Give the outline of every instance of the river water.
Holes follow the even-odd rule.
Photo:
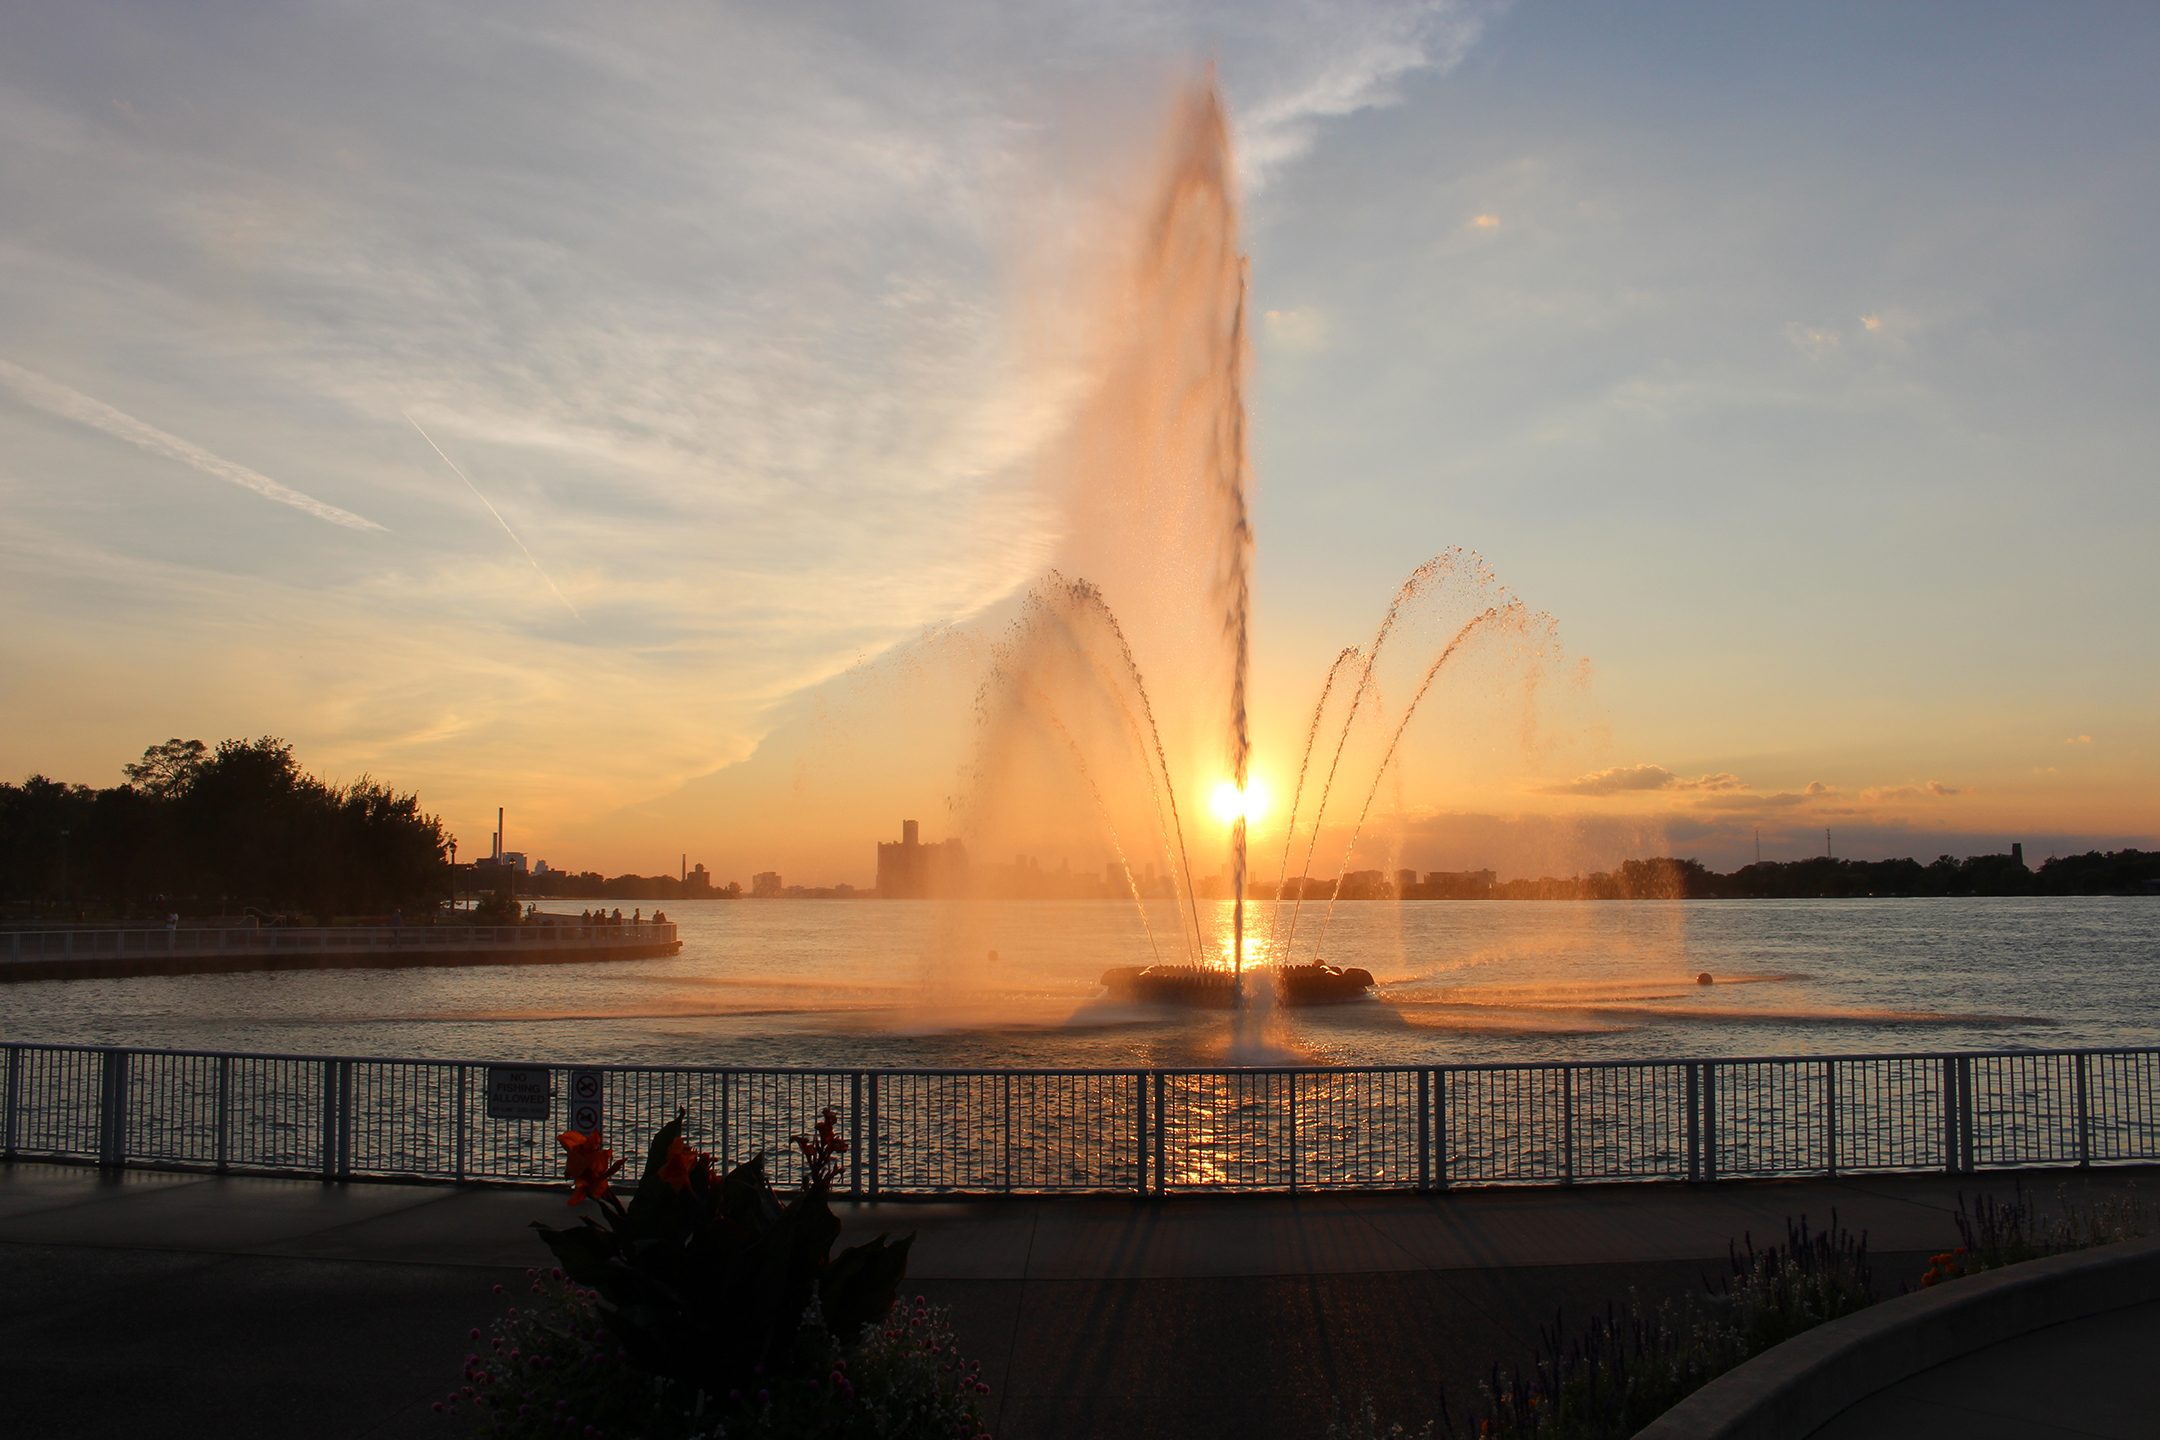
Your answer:
[[[266,973],[0,985],[0,1039],[350,1055],[770,1066],[1121,1066],[1255,1063],[1386,1064],[2160,1044],[2160,902],[2142,898],[1973,899],[1687,902],[1362,902],[1302,907],[1293,952],[1373,971],[1379,998],[1351,1005],[1244,1015],[1168,1012],[1100,1001],[1093,982],[1105,966],[1229,951],[1228,904],[1206,907],[1198,937],[1165,901],[1146,917],[1120,902],[710,901],[671,908],[686,943],[678,958],[624,963]],[[1290,931],[1290,906],[1251,905],[1247,912],[1248,960],[1272,958]]]

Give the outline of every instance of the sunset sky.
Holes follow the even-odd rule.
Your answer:
[[[2152,265],[2160,218],[2160,11],[2148,5],[1178,4],[125,5],[86,0],[0,11],[0,771],[107,784],[153,741],[278,733],[318,772],[415,788],[475,855],[506,805],[513,846],[565,868],[672,872],[684,852],[726,877],[864,883],[904,813],[942,835],[985,640],[1058,552],[1065,519],[1037,483],[1036,459],[1071,413],[1054,339],[1173,89],[1214,63],[1234,127],[1251,264],[1257,773],[1282,792],[1328,661],[1368,637],[1405,574],[1459,545],[1556,626],[1566,654],[1536,685],[1498,656],[1413,733],[1365,859],[1561,875],[1667,850],[1725,867],[1763,856],[1971,853],[2023,841],[2029,857],[2160,838],[2160,295]]]

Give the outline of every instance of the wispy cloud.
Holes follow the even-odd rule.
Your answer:
[[[1829,799],[1837,794],[1835,788],[1819,782],[1811,782],[1804,790],[1777,792],[1765,795],[1747,794],[1718,794],[1702,797],[1697,803],[1698,808],[1725,811],[1774,810],[1791,808]]]
[[[1878,786],[1866,788],[1860,792],[1862,799],[1871,803],[1894,802],[1953,797],[1975,793],[1975,787],[1950,785],[1943,782],[1933,780],[1923,783],[1909,783],[1891,786]]]
[[[92,397],[11,362],[0,360],[0,378],[23,400],[53,414],[97,430],[329,522],[358,531],[382,531],[386,527],[351,512],[319,500],[153,426]]]
[[[1398,101],[1397,82],[1418,71],[1450,69],[1462,59],[1503,5],[1464,3],[1459,0],[1415,0],[1408,4],[1351,0],[1321,9],[1287,9],[1259,15],[1253,29],[1277,32],[1268,39],[1298,37],[1294,44],[1270,44],[1264,63],[1245,62],[1232,41],[1232,98],[1237,103],[1241,161],[1250,184],[1263,184],[1269,171],[1309,149],[1319,122]],[[1225,29],[1226,36],[1250,29],[1239,24]]]
[[[1297,309],[1267,310],[1263,316],[1265,332],[1270,341],[1288,351],[1312,351],[1324,348],[1329,340],[1329,329],[1326,316],[1316,309]]]
[[[1610,768],[1590,773],[1571,781],[1544,787],[1538,793],[1562,795],[1605,796],[1628,793],[1666,791],[1724,792],[1746,790],[1746,783],[1736,776],[1726,773],[1705,774],[1692,779],[1685,778],[1653,763]]]
[[[242,12],[127,8],[128,45],[95,44],[96,18],[75,17],[0,55],[0,129],[22,143],[1,184],[0,279],[15,370],[0,379],[32,403],[341,526],[383,528],[44,379],[57,374],[107,396],[113,354],[213,429],[274,475],[313,455],[399,535],[362,557],[233,525],[208,546],[181,542],[167,512],[128,511],[100,475],[50,518],[47,636],[116,609],[132,575],[220,593],[232,576],[276,571],[279,639],[261,647],[287,673],[360,614],[396,628],[407,653],[395,684],[371,674],[365,705],[332,685],[252,698],[251,709],[304,745],[338,726],[338,749],[382,770],[423,763],[446,804],[478,785],[491,754],[550,750],[564,703],[596,718],[577,749],[605,791],[648,797],[754,748],[777,702],[930,627],[985,613],[1047,565],[1063,521],[1039,480],[1039,453],[1072,419],[1059,346],[1033,327],[1088,282],[1025,271],[1045,197],[1080,190],[1106,213],[1155,126],[1163,85],[1215,59],[1247,181],[1278,173],[1337,117],[1394,101],[1407,76],[1455,64],[1497,6],[1444,0],[1146,0],[1133,4],[920,5],[903,14],[820,0],[601,13],[563,0],[441,8],[389,0],[369,8],[288,16],[267,36]],[[606,677],[606,705],[582,684],[488,713],[463,698],[468,655]],[[501,532],[482,528],[409,437],[408,416],[493,509]],[[126,644],[183,649],[180,617],[146,602]],[[1324,311],[1300,309],[1278,342],[1324,344]],[[0,453],[35,422],[0,412]]]

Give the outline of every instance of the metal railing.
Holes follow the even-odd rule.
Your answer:
[[[0,966],[11,960],[44,960],[166,954],[321,953],[398,951],[569,948],[673,942],[679,938],[674,922],[627,923],[591,925],[534,923],[516,926],[427,925],[366,927],[190,928],[100,929],[0,932]]]
[[[619,1149],[633,1151],[680,1106],[688,1111],[687,1139],[725,1159],[789,1154],[788,1138],[831,1105],[852,1141],[846,1187],[856,1197],[965,1193],[1436,1188],[1472,1184],[1649,1181],[2160,1161],[2160,1048],[1397,1067],[1104,1070],[941,1070],[598,1066],[602,1127]],[[4,1156],[133,1165],[320,1175],[555,1183],[562,1173],[556,1134],[569,1122],[569,1067],[19,1044],[5,1044]],[[491,1077],[496,1070],[546,1071],[547,1118],[491,1118]]]

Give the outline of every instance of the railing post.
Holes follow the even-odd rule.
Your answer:
[[[231,1075],[232,1059],[231,1055],[219,1055],[216,1076],[216,1105],[215,1168],[221,1172],[228,1170],[230,1161]]]
[[[726,1167],[730,1169],[739,1161],[733,1149],[731,1096],[733,1075],[732,1071],[722,1071],[719,1077],[720,1143],[721,1155]],[[874,1138],[875,1094],[875,1079],[873,1075],[872,1082],[872,1113]],[[875,1194],[874,1167],[872,1193]]]
[[[1942,1086],[1942,1117],[1945,1169],[1949,1173],[1957,1173],[1959,1166],[1958,1127],[1959,1106],[1957,1096],[1958,1068],[1955,1058],[1946,1056],[1941,1060]]]
[[[1289,1070],[1286,1074],[1288,1133],[1288,1188],[1293,1195],[1298,1188],[1297,1081],[1297,1072]]]
[[[863,1073],[858,1071],[851,1073],[849,1118],[850,1128],[850,1198],[859,1201],[863,1195],[863,1152],[862,1129],[863,1107]]]
[[[1432,1073],[1433,1183],[1436,1189],[1447,1189],[1450,1183],[1448,1142],[1446,1083],[1447,1071],[1443,1068],[1435,1068]]]
[[[1573,1081],[1574,1066],[1563,1066],[1562,1074],[1563,1184],[1574,1184],[1574,1170],[1575,1154]]]
[[[1166,1163],[1165,1111],[1166,1073],[1159,1070],[1155,1072],[1154,1117],[1155,1169],[1154,1173],[1155,1193],[1159,1196],[1166,1193],[1168,1186]]]
[[[1718,1148],[1716,1092],[1716,1061],[1702,1063],[1702,1173],[1705,1182],[1716,1182],[1718,1174]]]
[[[1431,1119],[1430,1106],[1431,1072],[1421,1068],[1417,1074],[1418,1189],[1423,1190],[1431,1187]]]
[[[1135,1073],[1136,1178],[1136,1191],[1143,1196],[1147,1193],[1149,1169],[1148,1156],[1148,1099],[1147,1074],[1143,1071]]]
[[[1010,1192],[1013,1186],[1012,1131],[1012,1074],[1008,1071],[1002,1075],[1000,1112],[1001,1116],[1001,1144],[1000,1189]]]
[[[1692,1061],[1684,1064],[1684,1109],[1686,1177],[1691,1183],[1701,1180],[1701,1145],[1700,1066]]]
[[[1959,1058],[1959,1149],[1960,1169],[1968,1174],[1974,1170],[1973,1064],[1970,1055]]]
[[[2078,1163],[2080,1167],[2089,1167],[2091,1163],[2091,1133],[2089,1092],[2088,1055],[2081,1053],[2075,1056],[2074,1080],[2078,1141]],[[10,1149],[12,1152],[12,1112],[10,1118]]]
[[[879,1104],[880,1090],[880,1075],[873,1070],[867,1074],[867,1130],[866,1139],[869,1198],[874,1201],[879,1198],[881,1185],[880,1122]]]
[[[5,1088],[6,1107],[4,1116],[0,1116],[0,1155],[11,1160],[17,1152],[18,1118],[21,1102],[22,1046],[9,1044]]]
[[[1838,1148],[1838,1102],[1836,1069],[1837,1061],[1824,1061],[1825,1079],[1826,1175],[1833,1178],[1837,1175],[1839,1159]]]
[[[320,1077],[322,1093],[322,1105],[320,1119],[320,1170],[324,1180],[331,1180],[335,1174],[337,1145],[338,1091],[338,1064],[333,1058],[320,1061]]]
[[[460,1062],[455,1068],[454,1097],[455,1114],[454,1131],[454,1178],[461,1183],[465,1181],[468,1167],[469,1066]]]
[[[100,1082],[100,1118],[98,1144],[98,1161],[102,1166],[116,1167],[124,1164],[126,1152],[125,1137],[127,1073],[127,1051],[110,1050],[103,1053]]]
[[[352,1172],[351,1156],[355,1101],[354,1090],[354,1062],[350,1060],[339,1061],[338,1161],[337,1172],[339,1180],[350,1180]]]

